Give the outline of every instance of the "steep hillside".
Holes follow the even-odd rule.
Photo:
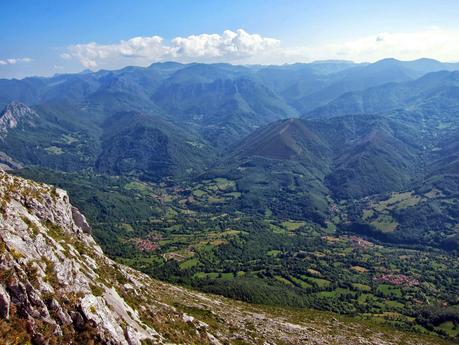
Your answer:
[[[379,193],[403,189],[417,178],[422,168],[421,155],[422,149],[417,140],[420,128],[412,123],[375,116],[357,116],[355,117],[340,117],[327,120],[311,121],[292,119],[275,122],[256,131],[242,141],[223,162],[221,166],[212,170],[215,175],[237,180],[240,189],[249,194],[262,192],[262,201],[272,200],[275,196],[287,200],[296,200],[299,194],[302,198],[309,195],[304,201],[299,203],[303,208],[310,202],[312,208],[326,213],[327,195],[339,199],[358,198]],[[292,202],[289,207],[295,207],[296,202]]]
[[[328,202],[326,196],[330,192],[324,184],[324,179],[330,168],[331,149],[328,143],[316,133],[303,121],[296,119],[289,119],[275,122],[257,130],[246,138],[229,153],[217,166],[206,173],[205,177],[223,177],[236,181],[238,190],[242,192],[241,199],[243,209],[251,209],[259,213],[271,212],[278,215],[286,212],[295,219],[308,218],[320,223],[328,209]]]
[[[155,281],[138,272],[118,264],[105,257],[90,235],[91,230],[83,215],[70,204],[66,192],[46,185],[39,184],[0,172],[1,221],[0,226],[0,337],[6,344],[21,343],[44,344],[161,344],[165,343],[206,344],[234,344],[238,343],[257,344],[261,342],[300,344],[332,344],[336,343],[385,344],[442,344],[439,340],[383,330],[373,331],[365,326],[343,319],[339,320],[326,314],[263,308],[229,301],[224,298],[197,293]]]
[[[453,251],[459,249],[458,222],[457,206],[459,195],[459,146],[457,132],[457,122],[444,122],[449,124],[444,126],[432,120],[425,125],[435,129],[429,130],[429,136],[422,132],[417,135],[417,141],[423,145],[423,151],[421,161],[422,172],[415,183],[406,188],[394,193],[371,196],[356,203],[358,212],[354,221],[361,224],[353,226],[354,230],[361,228],[376,237],[394,243],[401,243],[415,245],[439,246],[445,249]],[[370,224],[371,229],[361,227],[362,223]],[[401,149],[396,153],[404,153]],[[395,172],[393,176],[401,176]]]
[[[242,67],[223,65],[208,65],[196,64],[178,71],[163,83],[153,96],[154,102],[167,112],[169,117],[197,125],[204,137],[212,142],[222,146],[233,143],[259,126],[278,119],[297,115],[296,110],[287,105],[282,98],[255,78],[251,77],[251,70]]]
[[[82,115],[66,109],[56,109],[55,107],[41,106],[34,110],[21,103],[13,102],[6,106],[0,118],[0,139],[1,163],[11,168],[27,165],[35,165],[65,171],[74,171],[90,168],[101,172],[118,175],[123,174],[133,175],[147,179],[159,179],[169,177],[182,177],[195,174],[203,170],[215,155],[214,150],[198,134],[188,131],[158,116],[134,111],[116,113],[101,123],[90,122]]]
[[[117,114],[110,118],[102,125],[103,133],[101,141],[102,150],[98,157],[95,167],[98,171],[114,175],[132,175],[147,179],[158,180],[166,176],[182,177],[187,175],[191,175],[203,170],[213,157],[214,153],[198,136],[188,132],[160,118],[136,112],[126,112]]]
[[[37,120],[38,116],[33,110],[26,106],[20,103],[16,102],[12,102],[6,106],[4,110],[0,114],[0,134],[2,138],[7,134],[10,129],[15,128],[19,125],[22,125],[26,123],[33,125],[33,120]]]
[[[348,117],[340,117],[318,122],[321,133],[334,146],[333,168],[325,181],[337,199],[359,198],[374,194],[406,188],[420,176],[423,164],[422,157],[422,145],[417,141],[420,131],[419,126],[415,123],[401,120],[395,121],[389,118],[377,116],[353,116]]]
[[[312,159],[317,159],[319,155],[326,154],[326,144],[322,142],[320,137],[309,128],[306,123],[298,119],[289,119],[287,120],[279,121],[259,129],[239,143],[235,150],[235,154],[241,156],[263,156],[261,157],[283,160],[301,160],[306,159],[312,155]]]
[[[16,102],[12,102],[5,107],[3,119],[9,118],[1,135],[0,148],[5,154],[21,165],[38,165],[66,171],[87,168],[94,164],[98,149],[98,133],[95,127],[79,120],[77,113],[73,110],[68,112],[68,108],[51,110],[46,107],[31,108],[24,104]]]

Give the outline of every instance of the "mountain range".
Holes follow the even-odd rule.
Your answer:
[[[311,218],[322,224],[329,215],[330,203],[413,189],[440,174],[455,174],[457,120],[459,85],[457,66],[427,59],[405,62],[387,58],[370,65],[336,61],[278,66],[237,66],[225,64],[200,64],[158,63],[145,68],[129,67],[116,71],[101,71],[51,77],[0,81],[0,100],[7,104],[0,117],[2,138],[0,162],[7,167],[38,166],[65,171],[88,169],[104,174],[130,176],[152,181],[168,178],[181,179],[213,177],[225,177],[235,180],[242,193],[241,203],[260,212],[284,212],[285,204],[290,204],[290,213],[295,218]],[[450,163],[445,166],[438,161],[442,159]]]
[[[0,80],[0,167],[22,176],[68,189],[72,201],[86,213],[97,241],[111,258],[155,277],[249,302],[318,308],[351,315],[370,315],[374,319],[394,312],[402,319],[389,320],[394,326],[453,337],[458,335],[448,322],[457,323],[458,274],[432,274],[457,264],[459,217],[459,65],[427,59],[404,61],[386,59],[372,63],[329,61],[278,66],[211,64],[156,63],[149,66],[21,79]],[[413,260],[422,257],[437,269]],[[434,309],[444,303],[453,309]],[[352,256],[346,249],[355,248]]]

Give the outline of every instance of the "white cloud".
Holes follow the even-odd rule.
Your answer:
[[[280,41],[272,38],[266,38],[256,34],[250,34],[241,29],[235,31],[227,30],[222,34],[207,34],[193,35],[186,37],[176,37],[166,44],[160,36],[136,37],[113,44],[102,45],[94,42],[85,44],[78,44],[68,47],[67,51],[60,56],[65,59],[75,58],[84,66],[88,68],[105,67],[119,67],[126,64],[145,65],[157,61],[171,60],[184,62],[191,61],[205,61],[209,62],[222,61],[240,61],[265,51],[275,49],[280,45]]]
[[[185,37],[177,37],[167,42],[159,36],[136,37],[113,44],[99,44],[95,42],[70,46],[60,55],[64,59],[76,59],[87,68],[114,68],[130,65],[147,65],[153,62],[169,60],[183,62],[223,62],[246,63],[283,63],[304,62],[327,59],[341,59],[370,62],[389,57],[405,60],[410,60],[424,57],[433,58],[443,61],[459,61],[459,31],[455,31],[436,28],[430,28],[414,32],[395,32],[379,33],[342,42],[314,45],[282,46],[280,40],[249,33],[241,29],[235,31],[227,30],[220,34],[202,34]]]
[[[162,38],[158,36],[153,36],[149,37],[135,37],[126,41],[122,41],[116,44],[101,45],[94,42],[86,44],[78,44],[69,47],[67,53],[61,54],[61,57],[67,59],[71,57],[74,57],[78,59],[82,65],[88,68],[97,68],[99,62],[108,62],[109,64],[121,60],[129,59],[140,60],[145,59],[154,60],[159,58],[166,53],[167,47],[162,45]]]
[[[73,56],[68,53],[63,53],[59,55],[61,56],[60,57],[63,59],[68,60],[72,58],[72,57]]]
[[[234,32],[230,30],[225,30],[223,35],[215,34],[208,34],[194,35],[186,37],[177,37],[171,41],[171,52],[172,56],[179,59],[188,60],[200,59],[209,60],[237,60],[254,56],[265,51],[276,49],[280,46],[280,41],[276,39],[263,37],[257,34],[250,34],[240,28]]]
[[[11,58],[0,60],[0,65],[14,65],[18,63],[28,63],[33,61],[33,59],[26,57],[24,58]]]

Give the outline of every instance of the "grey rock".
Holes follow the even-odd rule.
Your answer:
[[[0,317],[4,318],[5,319],[9,319],[10,315],[10,308],[11,302],[9,294],[7,292],[3,286],[4,285],[0,285]]]
[[[47,341],[35,332],[35,321],[45,322],[53,327],[56,336],[62,333],[62,326],[71,326],[76,331],[91,328],[106,344],[127,345],[133,344],[140,345],[142,339],[161,339],[158,333],[140,320],[138,313],[127,304],[114,288],[97,283],[105,294],[95,297],[92,291],[95,282],[99,280],[100,264],[119,270],[117,264],[105,257],[101,249],[90,235],[91,229],[85,217],[74,207],[70,204],[68,195],[65,191],[11,176],[0,170],[0,197],[4,198],[4,193],[9,193],[6,214],[0,214],[0,238],[9,250],[0,254],[0,266],[15,273],[8,281],[8,285],[0,291],[0,302],[4,316],[9,315],[10,305],[14,304],[21,314],[29,317],[29,333],[34,336],[34,343],[40,344]],[[81,254],[76,249],[76,242],[87,249],[88,254]],[[55,229],[62,232],[63,236],[55,237]]]
[[[32,338],[32,344],[35,345],[48,345],[49,343],[49,342],[42,334],[38,333],[36,334],[34,334]]]
[[[70,311],[69,315],[70,315],[73,325],[76,330],[81,330],[84,328],[85,324],[85,320],[84,318],[79,312],[75,311]]]
[[[82,229],[84,233],[89,234],[91,234],[91,228],[87,221],[85,216],[84,215],[80,213],[78,209],[72,206],[72,217],[76,225]]]
[[[38,117],[37,113],[27,106],[21,103],[17,102],[12,102],[8,104],[0,114],[0,137],[5,135],[9,129],[16,128],[21,121],[28,121],[31,125],[33,119]]]

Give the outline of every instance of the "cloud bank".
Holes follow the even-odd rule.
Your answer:
[[[277,49],[281,43],[278,39],[263,37],[257,34],[250,34],[241,29],[235,31],[227,30],[221,34],[207,34],[193,35],[186,37],[176,37],[167,43],[160,36],[135,37],[118,43],[105,45],[96,43],[78,44],[70,46],[65,53],[61,54],[61,58],[68,59],[76,58],[85,68],[114,67],[128,63],[139,65],[160,61],[170,60],[184,62],[196,61],[209,62],[225,61],[230,62],[246,59],[255,56],[260,53]]]
[[[423,57],[434,58],[443,61],[459,61],[459,31],[454,31],[437,28],[429,28],[421,31],[395,33],[387,32],[354,39],[344,42],[313,45],[283,46],[279,39],[249,33],[242,29],[234,31],[227,30],[220,34],[202,34],[185,37],[177,37],[167,42],[160,36],[150,36],[136,37],[111,44],[88,43],[71,45],[60,55],[63,59],[76,60],[85,67],[90,69],[103,68],[114,68],[130,65],[143,66],[160,61],[197,62],[218,62],[275,64],[299,62],[307,62],[326,59],[342,59],[360,62],[365,61],[372,62],[389,56],[403,60],[411,60]]]

